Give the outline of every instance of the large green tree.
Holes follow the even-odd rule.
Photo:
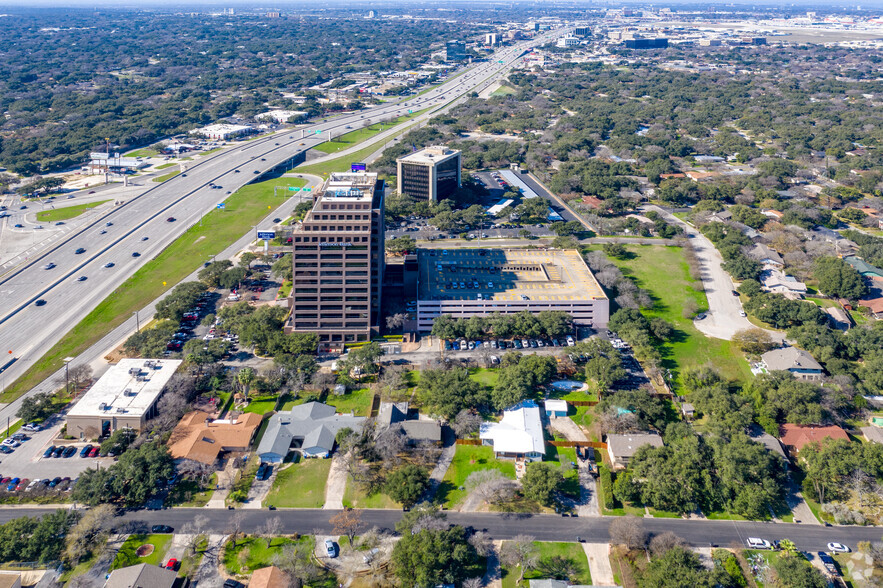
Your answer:
[[[474,575],[474,569],[479,560],[476,550],[469,542],[466,532],[461,526],[454,526],[449,528],[432,530],[424,529],[412,534],[405,534],[395,545],[391,559],[392,568],[396,576],[403,585],[426,588],[448,583],[459,584],[465,579]]]

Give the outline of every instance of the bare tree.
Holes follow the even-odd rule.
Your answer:
[[[238,538],[241,532],[242,526],[244,519],[244,513],[240,512],[236,512],[228,521],[227,527],[227,531],[230,536],[230,540],[234,549],[236,548]]]
[[[73,385],[75,390],[79,390],[84,385],[91,381],[93,374],[93,370],[89,364],[79,364],[68,369],[68,374],[70,381]]]
[[[520,570],[519,583],[523,580],[526,569],[535,567],[538,560],[538,551],[534,543],[535,537],[521,534],[516,536],[510,541],[504,542],[500,554],[500,562],[507,566],[519,566]]]
[[[471,492],[475,492],[479,498],[490,503],[498,503],[509,499],[514,495],[516,488],[516,484],[511,480],[505,477],[499,470],[492,469],[474,471],[469,475],[464,483],[464,487]]]
[[[649,545],[650,552],[655,556],[660,556],[675,547],[686,547],[686,542],[680,537],[671,531],[652,536]]]
[[[336,376],[332,373],[328,371],[318,371],[313,376],[311,380],[312,385],[321,390],[328,389],[336,384]]]
[[[476,577],[474,578],[469,578],[463,581],[462,588],[481,588],[484,584],[483,579]]]
[[[383,369],[380,377],[380,381],[383,391],[390,395],[394,394],[407,388],[407,382],[405,378],[406,370],[400,366],[388,366]]]
[[[347,536],[351,545],[352,545],[355,536],[360,529],[364,527],[361,515],[361,511],[356,509],[348,508],[331,517],[328,522],[333,526],[333,534]]]
[[[643,548],[646,544],[647,536],[642,523],[640,519],[632,515],[617,518],[611,522],[609,529],[610,536],[613,543],[625,545],[629,550],[634,549]]]
[[[598,419],[598,428],[603,433],[624,433],[637,431],[641,429],[640,423],[638,417],[634,413],[626,412],[620,414],[615,409],[611,408],[601,414]]]
[[[406,449],[408,438],[404,431],[400,425],[395,424],[383,431],[376,437],[374,449],[378,457],[385,462],[397,462],[399,455]]]
[[[74,566],[85,556],[107,539],[117,507],[109,504],[101,504],[87,511],[79,521],[70,529],[65,537],[65,548],[63,554],[64,559]]]
[[[471,535],[468,540],[470,544],[475,549],[479,556],[486,557],[492,553],[494,549],[494,546],[489,534],[483,531],[477,531]]]
[[[470,409],[462,409],[456,416],[452,424],[454,430],[458,437],[463,437],[467,435],[478,431],[483,420],[480,414]]]
[[[283,526],[281,518],[277,516],[269,519],[262,526],[259,531],[259,534],[266,540],[268,550],[270,547],[273,539],[281,534]]]
[[[402,327],[407,319],[408,314],[402,313],[397,313],[386,317],[386,323],[387,329],[391,330],[395,330]]]
[[[282,551],[274,556],[274,564],[290,576],[304,584],[307,584],[315,580],[320,575],[320,567],[313,562],[311,550],[307,544],[301,543],[288,544],[283,547]]]
[[[872,491],[873,478],[861,469],[856,469],[849,475],[849,482],[851,487],[858,499],[860,508],[861,507],[865,506],[864,501],[865,496]]]

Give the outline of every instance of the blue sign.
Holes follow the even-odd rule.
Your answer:
[[[275,238],[277,234],[273,231],[258,231],[257,234],[258,239],[267,240],[271,240]]]
[[[217,209],[224,209],[225,207],[225,203],[218,203],[216,206]]]

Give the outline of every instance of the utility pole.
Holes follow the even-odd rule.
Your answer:
[[[136,311],[132,313],[135,317],[136,321],[136,332],[140,332],[140,321],[138,311]]]

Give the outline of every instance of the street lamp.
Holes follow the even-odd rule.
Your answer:
[[[65,367],[66,391],[67,395],[70,393],[69,388],[69,364],[76,358],[72,357],[65,357],[63,360]]]
[[[140,321],[138,313],[138,311],[134,311],[133,314],[135,316],[136,322],[136,332],[140,332]]]

